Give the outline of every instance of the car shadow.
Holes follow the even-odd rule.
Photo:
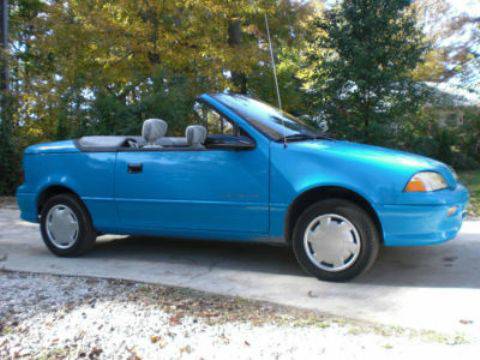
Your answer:
[[[294,257],[286,247],[259,243],[248,243],[229,241],[193,240],[152,237],[144,237],[132,236],[117,238],[111,238],[107,236],[106,239],[102,237],[98,239],[94,250],[87,255],[93,257],[114,257],[118,259],[127,259],[151,262],[161,262],[165,264],[186,265],[196,265],[242,271],[262,272],[280,274],[306,276],[298,266]]]
[[[130,237],[100,237],[94,250],[87,257],[148,262],[161,262],[165,264],[201,266],[232,271],[255,272],[303,277],[309,277],[301,269],[288,248],[263,244],[216,241],[183,240],[134,236]],[[377,262],[369,272],[353,280],[352,283],[361,284],[391,286],[429,287],[480,288],[480,234],[462,234],[461,237],[441,245],[421,247],[410,247],[382,248]]]
[[[461,236],[449,242],[437,245],[417,247],[384,247],[379,254],[379,260],[368,274],[359,278],[356,282],[381,285],[421,287],[480,288],[480,234],[462,234]]]

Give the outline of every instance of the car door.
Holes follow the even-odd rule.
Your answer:
[[[122,228],[137,230],[154,230],[161,235],[162,230],[203,231],[225,233],[226,238],[233,233],[249,233],[266,234],[268,229],[268,147],[257,146],[250,150],[204,149],[179,148],[173,149],[143,149],[119,152],[117,156],[116,171],[116,198],[119,220]],[[220,136],[239,132],[243,135],[247,134],[212,108],[204,107],[202,120],[212,135]]]

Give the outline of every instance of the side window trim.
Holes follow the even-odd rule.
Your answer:
[[[234,136],[241,136],[240,131],[242,132],[249,138],[253,141],[255,141],[255,140],[250,134],[250,133],[243,128],[237,123],[234,121],[222,111],[216,108],[203,99],[202,98],[198,98],[197,97],[196,102],[201,104],[203,105],[207,108],[212,110],[219,114],[221,117],[232,124],[232,125],[234,129]]]

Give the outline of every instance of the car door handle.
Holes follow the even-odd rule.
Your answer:
[[[143,169],[143,164],[141,163],[129,163],[128,166],[128,173],[133,174],[137,173],[141,173]]]

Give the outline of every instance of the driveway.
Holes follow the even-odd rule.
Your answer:
[[[434,330],[451,333],[459,332],[480,338],[480,222],[466,222],[459,236],[453,241],[437,246],[417,248],[387,248],[382,250],[378,262],[369,273],[349,283],[340,284],[321,282],[304,274],[286,249],[262,245],[196,241],[176,241],[169,239],[122,237],[105,236],[100,238],[94,250],[82,258],[58,258],[49,253],[42,242],[37,225],[20,221],[17,209],[12,206],[0,208],[0,269],[69,275],[76,275],[123,279],[191,288],[203,291],[267,301],[312,309],[338,316],[376,322],[391,325]]]

